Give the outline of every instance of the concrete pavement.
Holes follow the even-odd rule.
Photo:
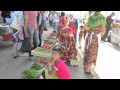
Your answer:
[[[106,43],[102,43],[100,44],[100,48],[98,57],[97,64],[95,70],[98,75],[99,75],[100,79],[120,79],[120,70],[119,72],[120,64],[120,58],[119,60],[120,52],[120,47],[118,46],[116,46],[107,42]]]

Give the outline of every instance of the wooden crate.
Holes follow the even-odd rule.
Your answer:
[[[51,42],[48,40],[44,40],[44,44],[46,45],[50,45],[55,46],[56,44],[56,42]]]
[[[51,57],[52,52],[52,49],[51,51],[50,49],[51,52],[49,53],[36,52],[36,49],[41,47],[37,47],[37,48],[31,51],[31,54],[35,56],[44,57]],[[43,49],[43,48],[42,47],[42,49]]]
[[[57,42],[57,38],[49,38],[48,41],[52,43],[56,43]]]
[[[120,28],[120,24],[113,24],[112,27],[115,28]]]
[[[36,56],[35,59],[35,63],[40,63],[40,61],[47,61],[51,59],[51,57],[40,57]]]

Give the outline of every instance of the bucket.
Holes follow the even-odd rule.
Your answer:
[[[11,24],[12,22],[11,18],[5,18],[5,20],[7,24]]]

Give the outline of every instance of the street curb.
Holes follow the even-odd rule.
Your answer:
[[[100,79],[99,75],[97,74],[93,66],[91,67],[92,79]],[[78,50],[78,54],[81,55],[82,59],[83,58],[79,49]]]

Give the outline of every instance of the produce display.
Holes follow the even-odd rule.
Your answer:
[[[55,46],[56,44],[56,42],[51,42],[48,40],[44,40],[44,44],[47,45]]]
[[[56,43],[57,42],[57,38],[49,38],[48,41],[52,43]]]
[[[39,70],[43,68],[41,66],[37,64],[32,64],[34,65],[30,68],[32,69]]]
[[[57,35],[56,31],[53,31],[50,35],[48,38],[47,36],[47,40],[52,40],[50,39],[56,40],[57,39]]]
[[[23,73],[26,79],[37,79],[37,72],[38,74],[37,70],[33,69],[29,69],[23,72]]]
[[[51,52],[52,51],[45,48],[37,48],[36,47],[35,52],[36,52],[40,53],[38,52],[43,53],[50,54]]]
[[[41,66],[37,64],[33,64],[33,66],[29,69],[24,71],[23,73],[26,79],[37,79],[37,76],[40,69],[41,71],[42,67]]]
[[[39,47],[31,51],[31,54],[35,56],[44,57],[51,57],[52,50]]]
[[[56,38],[57,34],[56,31],[54,31],[50,34],[50,38]]]
[[[45,44],[42,46],[42,48],[47,49],[52,49],[53,47],[53,46]]]
[[[10,30],[8,25],[3,25],[5,26],[1,25],[0,26],[0,32],[1,34],[8,33]]]

